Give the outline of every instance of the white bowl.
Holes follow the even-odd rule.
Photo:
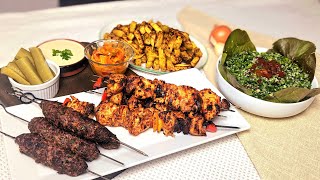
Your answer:
[[[29,92],[35,95],[35,97],[45,99],[53,98],[58,92],[59,88],[60,68],[57,64],[52,61],[48,60],[47,61],[47,62],[52,71],[55,73],[55,77],[52,79],[42,84],[36,85],[24,85],[19,83],[15,81],[11,78],[9,78],[10,84],[11,82],[12,87],[15,87],[21,89],[23,93]]]
[[[275,103],[267,101],[262,100],[248,95],[242,92],[235,88],[224,79],[220,73],[218,67],[221,60],[221,56],[218,58],[218,62],[216,66],[217,75],[216,79],[218,85],[221,92],[232,104],[241,109],[250,113],[261,116],[265,117],[274,118],[283,118],[293,116],[302,112],[310,106],[310,104],[314,101],[315,97],[310,98],[304,101],[295,103]],[[312,82],[312,88],[318,88],[318,82],[315,76]],[[267,48],[257,48],[257,52],[265,52]]]

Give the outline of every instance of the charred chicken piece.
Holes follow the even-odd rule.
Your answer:
[[[76,97],[72,96],[70,96],[71,98],[72,99],[65,104],[64,105],[73,109],[76,111],[80,112],[82,115],[88,117],[94,113],[94,106],[95,108],[94,104],[88,102],[80,101]]]
[[[118,105],[115,104],[111,102],[105,101],[103,102],[102,102],[97,106],[95,115],[96,119],[101,125],[106,126],[117,126],[118,123],[116,123],[112,120],[114,120],[114,115],[118,109]]]
[[[135,136],[136,136],[147,130],[152,127],[153,108],[145,108],[147,109],[141,108],[137,108],[132,111],[131,112],[131,116],[130,114],[128,129],[129,133]]]
[[[165,85],[166,83],[164,81],[156,79],[154,79],[152,83],[155,85],[154,95],[153,100],[154,98],[154,102],[160,103],[164,103],[164,98],[166,94],[165,91]]]
[[[215,117],[220,113],[221,102],[221,98],[215,93],[210,89],[204,89],[198,92],[201,100],[201,112],[206,120],[208,121],[213,119]]]
[[[127,76],[127,82],[125,88],[126,95],[127,94],[129,95],[133,93],[136,88],[137,87],[138,87],[141,82],[141,78],[143,77],[135,75],[134,75],[131,75]]]
[[[178,86],[171,84],[166,85],[166,90],[165,103],[170,109],[178,111],[187,112],[198,112],[200,108],[200,101],[199,97],[198,92],[197,90],[189,86],[181,85],[183,86]]]
[[[145,78],[141,78],[141,80],[139,84],[136,88],[134,92],[134,96],[138,99],[142,99],[153,98],[154,96],[154,94],[156,87],[152,82],[152,81]]]
[[[121,92],[125,86],[127,81],[127,77],[125,75],[121,74],[111,74],[110,76],[106,77],[106,89],[108,97]]]
[[[230,102],[228,100],[224,99],[222,99],[221,104],[221,108],[225,110],[229,110],[230,108]]]
[[[161,125],[162,125],[162,129],[165,136],[174,136],[173,132],[181,132],[184,128],[182,122],[181,125],[183,126],[179,126],[179,121],[184,121],[185,119],[185,115],[180,111],[165,111],[159,113],[159,117],[160,121],[157,121],[163,124],[157,124],[159,130]]]
[[[107,98],[108,101],[113,102],[113,103],[118,105],[122,104],[123,100],[123,94],[124,93],[120,92],[119,93],[112,95],[108,97]]]
[[[198,136],[206,136],[206,131],[204,127],[203,126],[204,121],[205,121],[203,117],[199,114],[196,114],[192,112],[190,113],[189,113],[188,117],[189,117],[191,122],[190,123],[189,132],[191,135]]]

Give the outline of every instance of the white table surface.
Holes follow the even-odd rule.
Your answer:
[[[21,46],[27,48],[38,44],[46,40],[56,38],[69,38],[87,42],[96,40],[100,29],[106,24],[125,19],[134,19],[138,18],[153,19],[159,20],[167,24],[177,24],[176,14],[184,7],[188,5],[203,11],[212,16],[223,19],[242,28],[262,33],[276,37],[276,38],[292,36],[311,41],[315,43],[317,47],[320,47],[320,2],[316,0],[306,0],[302,1],[296,0],[264,0],[260,1],[250,0],[244,0],[240,1],[232,0],[158,0],[156,1],[126,1],[96,4],[84,5],[71,7],[50,9],[23,13],[6,13],[0,14],[0,68],[12,60],[14,56]],[[257,173],[236,136],[231,136],[221,140],[192,149],[185,152],[163,158],[148,164],[144,164],[129,170],[119,176],[118,179],[168,179],[172,178],[187,179],[211,179],[216,177],[220,179],[250,179],[258,178]],[[200,165],[189,160],[193,160],[218,155],[224,158],[214,158],[217,163],[215,167],[207,167],[212,164],[205,159]],[[239,156],[234,156],[224,157],[225,150],[237,150]],[[6,167],[0,167],[1,173],[7,171]],[[8,179],[10,175],[0,176],[0,179]],[[5,154],[0,154],[1,160],[6,159]],[[232,166],[233,161],[240,163],[235,166]],[[4,114],[1,109],[0,114],[2,118]],[[221,165],[226,162],[229,166]],[[246,173],[252,173],[248,176],[245,176]],[[2,137],[0,137],[0,145],[2,141]],[[243,165],[243,168],[235,168]],[[0,153],[1,149],[6,147],[1,146]],[[228,167],[234,167],[229,170]],[[204,167],[205,171],[201,171]],[[185,172],[181,174],[177,173]]]

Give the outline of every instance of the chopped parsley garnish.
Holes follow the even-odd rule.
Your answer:
[[[55,56],[59,56],[64,60],[68,60],[72,57],[70,56],[73,56],[72,51],[68,49],[65,49],[61,51],[60,50],[52,49],[52,55]]]

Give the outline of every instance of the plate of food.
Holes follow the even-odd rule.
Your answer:
[[[1,119],[2,131],[20,139],[26,138],[18,135],[23,133],[36,132],[45,139],[49,136],[58,139],[62,136],[57,134],[70,132],[70,128],[74,128],[71,135],[87,139],[94,138],[95,131],[107,135],[97,136],[99,143],[98,151],[80,151],[90,155],[86,162],[77,163],[67,166],[73,159],[61,159],[54,154],[54,160],[48,159],[35,163],[33,159],[20,153],[19,149],[24,152],[26,144],[21,140],[17,140],[18,146],[11,138],[3,137],[12,179],[90,179],[98,177],[88,171],[94,172],[100,175],[105,175],[138,165],[162,157],[230,135],[249,129],[250,125],[233,106],[229,107],[227,102],[218,90],[203,76],[199,70],[193,68],[158,76],[158,79],[150,80],[138,76],[111,75],[108,79],[108,88],[95,90],[100,93],[107,91],[108,95],[94,94],[86,92],[72,94],[71,100],[69,95],[41,102],[41,107],[34,103],[8,107],[8,111],[31,122],[24,122],[9,115]],[[52,122],[57,130],[41,127],[35,121]],[[54,170],[41,164],[48,161],[53,162],[63,163]],[[78,141],[71,140],[66,143],[63,139],[58,144],[64,144],[75,148],[80,146],[73,144]],[[95,115],[97,121],[91,119],[87,110],[91,111],[94,105],[97,110]],[[170,92],[178,90],[176,96],[185,100],[180,105]],[[147,156],[141,154],[124,145],[126,144],[144,152]],[[124,165],[115,162],[102,156],[108,156],[123,163]],[[57,148],[52,148],[48,154],[55,152]],[[100,130],[93,131],[92,124]],[[108,143],[102,139],[109,139]],[[168,112],[165,107],[172,110]],[[43,116],[47,118],[34,118]],[[76,176],[71,177],[65,174]],[[66,166],[64,170],[60,168]],[[123,120],[128,118],[127,122]]]
[[[135,49],[135,56],[133,60],[130,64],[131,67],[135,69],[157,75],[192,68],[196,68],[200,69],[207,63],[208,55],[205,46],[196,39],[185,32],[181,31],[176,27],[171,27],[160,22],[159,21],[155,22],[152,20],[147,21],[137,20],[134,21],[128,20],[120,21],[114,23],[110,23],[102,28],[99,34],[99,39],[114,39],[126,41],[128,43]]]
[[[273,118],[281,118],[293,116],[306,110],[320,92],[317,79],[314,75],[316,66],[315,45],[311,42],[302,40],[295,38],[283,38],[274,42],[271,49],[256,47],[251,41],[247,33],[239,29],[235,29],[229,36],[224,47],[223,53],[219,58],[216,68],[217,72],[217,81],[222,93],[230,100],[230,102],[244,110],[257,115]]]

